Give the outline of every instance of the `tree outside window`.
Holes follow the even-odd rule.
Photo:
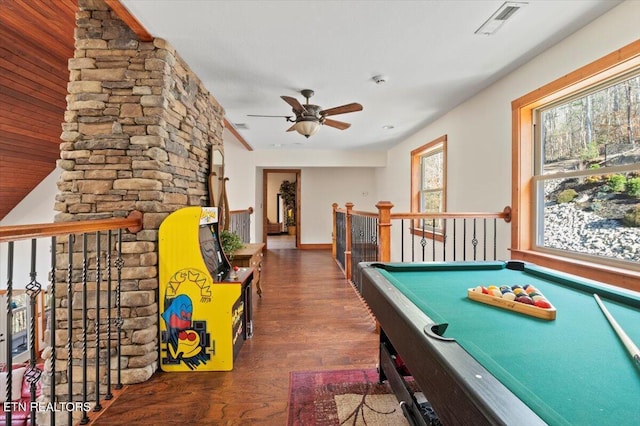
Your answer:
[[[416,149],[411,152],[411,212],[441,213],[446,211],[446,146],[447,136],[444,135]],[[412,231],[425,237],[442,240],[444,235],[443,223],[440,219],[434,220],[418,220],[413,223]]]

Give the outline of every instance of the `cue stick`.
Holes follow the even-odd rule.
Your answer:
[[[638,366],[640,366],[640,350],[633,342],[626,333],[609,312],[607,308],[605,307],[597,294],[593,294],[594,298],[607,319],[614,330],[624,345],[631,356],[635,361]]]

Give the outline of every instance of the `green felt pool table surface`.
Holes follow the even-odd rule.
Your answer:
[[[381,274],[406,297],[435,322],[448,324],[444,337],[454,338],[465,350],[547,423],[555,425],[609,424],[613,425],[640,424],[640,371],[597,305],[592,293],[598,293],[607,308],[636,345],[640,345],[640,294],[528,264],[523,264],[524,270],[507,269],[505,261],[468,263],[397,264],[395,268],[380,269]],[[483,304],[466,298],[468,288],[492,285],[531,284],[541,291],[557,310],[557,319],[549,321]]]

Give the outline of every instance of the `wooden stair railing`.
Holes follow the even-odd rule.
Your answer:
[[[113,398],[112,388],[121,390],[121,340],[123,320],[121,313],[121,271],[124,265],[122,254],[122,231],[126,229],[133,234],[142,229],[142,213],[134,211],[126,218],[118,218],[45,224],[0,226],[0,244],[6,245],[7,279],[6,288],[0,290],[7,299],[7,311],[3,323],[7,355],[3,361],[10,371],[13,364],[12,353],[12,332],[14,277],[14,243],[23,240],[31,240],[29,281],[25,288],[31,306],[28,329],[29,341],[29,358],[24,380],[30,385],[31,402],[36,402],[38,382],[46,399],[54,407],[78,407],[82,409],[57,409],[36,411],[40,404],[24,404],[24,411],[30,411],[29,425],[47,423],[54,426],[58,420],[69,425],[90,423],[89,413],[102,411],[102,403]],[[49,305],[40,312],[43,324],[38,327],[36,301],[43,291],[42,286],[37,280],[36,259],[37,241],[50,237],[51,268],[48,274],[49,288],[44,290],[49,297]],[[95,347],[105,350],[95,350],[94,363],[95,378],[89,378],[89,359],[87,351],[89,319],[87,313],[91,308],[96,310],[93,316]],[[48,319],[49,338],[43,351],[38,351],[36,337],[41,326],[43,331]],[[73,370],[81,363],[82,395],[74,392]],[[82,329],[74,328],[79,319],[74,314],[75,294],[81,295]],[[56,249],[65,244],[68,252],[68,266],[64,269],[56,264],[60,260]],[[20,411],[23,407],[16,404],[3,413],[5,424],[12,424],[12,410]],[[116,378],[112,383],[111,372],[112,349],[116,352]],[[74,274],[74,258],[81,251],[81,274]],[[96,289],[107,289],[102,291],[89,290],[87,278],[94,273]],[[62,392],[57,392],[56,386],[62,377],[67,385],[66,395]],[[7,398],[16,399],[10,395],[12,374],[7,374]],[[66,357],[67,371],[56,371],[56,367],[62,360]],[[67,345],[58,344],[55,337],[61,337],[66,329]],[[56,293],[57,285],[66,283],[66,295]],[[95,379],[91,400],[88,393],[88,384]],[[58,320],[55,313],[66,310],[66,318]],[[106,293],[107,301],[103,306],[100,299],[100,293]],[[92,293],[94,301],[90,306],[86,293]],[[43,358],[46,372],[39,369]],[[96,244],[89,249],[88,244],[89,239]],[[40,381],[44,372],[48,380]],[[112,333],[112,325],[115,325],[115,338]],[[83,349],[81,355],[78,350],[80,343]],[[112,281],[112,269],[116,276]],[[66,297],[66,309],[62,299]],[[102,388],[107,389],[101,397]],[[112,263],[112,253],[116,258]],[[57,279],[64,276],[64,281]],[[116,318],[111,318],[114,311]],[[23,262],[28,259],[17,259]]]
[[[254,211],[252,207],[242,210],[230,210],[230,224],[229,231],[234,232],[240,237],[243,243],[250,243],[250,239],[251,217]]]
[[[369,212],[354,210],[354,203],[346,203],[344,209],[339,208],[337,204],[333,203],[333,241],[332,254],[345,273],[345,277],[359,287],[359,278],[355,275],[358,262],[375,261],[387,262],[392,261],[439,261],[496,260],[498,249],[497,245],[498,219],[507,223],[511,221],[511,208],[506,206],[501,212],[452,212],[438,213],[392,212],[393,204],[388,201],[381,201],[376,204],[378,212]]]
[[[34,238],[41,238],[79,233],[85,233],[110,230],[125,229],[132,233],[136,233],[142,229],[142,213],[138,211],[132,211],[127,218],[117,218],[66,222],[41,224],[0,226],[0,243],[12,241],[16,241]]]

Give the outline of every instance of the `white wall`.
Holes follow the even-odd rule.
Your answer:
[[[1,222],[0,226],[52,223],[56,213],[53,209],[57,192],[56,183],[61,173],[61,169],[56,169],[24,198],[22,202],[9,212]],[[29,273],[31,269],[31,240],[23,240],[14,243],[14,259],[13,282],[14,289],[25,288],[30,280]],[[50,244],[50,239],[37,239],[36,262],[37,281],[45,288],[48,282],[48,275],[51,263]],[[0,243],[0,279],[1,287],[5,288],[7,281],[7,265],[8,243]]]
[[[375,206],[377,202],[374,177],[375,173],[373,168],[334,168],[320,167],[318,168],[303,168],[301,174],[302,187],[301,192],[301,215],[302,219],[301,238],[301,244],[324,244],[331,243],[333,222],[332,215],[332,204],[337,203],[342,209],[348,201],[354,203],[354,209],[368,211],[376,211]]]
[[[376,182],[381,199],[392,201],[395,207],[392,211],[405,212],[410,208],[409,177],[410,151],[444,134],[448,134],[447,205],[448,211],[501,211],[504,206],[511,205],[511,102],[535,89],[602,57],[640,38],[640,1],[627,1],[599,18],[472,98],[388,151],[387,167],[377,169]],[[510,237],[509,233],[502,235],[500,245],[508,247]],[[498,257],[507,258],[509,253],[503,252]]]

